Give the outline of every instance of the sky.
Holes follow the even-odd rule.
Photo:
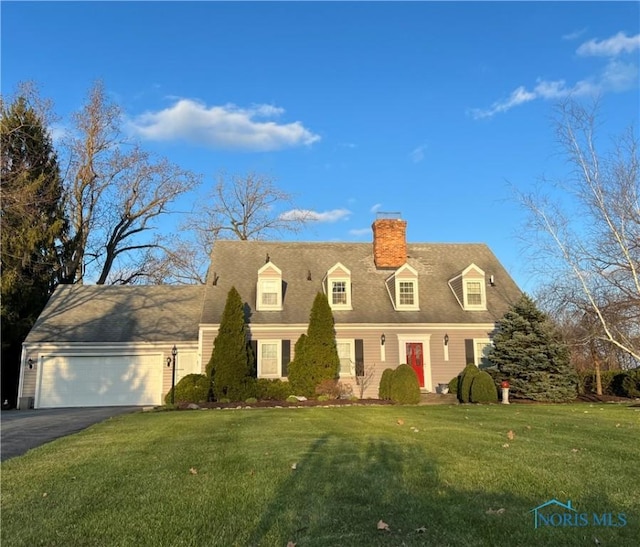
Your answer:
[[[640,2],[21,2],[1,2],[1,92],[8,97],[22,81],[36,81],[43,97],[51,98],[60,121],[51,129],[55,137],[64,133],[70,114],[81,107],[93,82],[101,79],[110,97],[124,108],[123,128],[146,149],[203,176],[203,184],[175,207],[186,211],[205,196],[222,170],[229,174],[261,173],[274,179],[279,188],[294,195],[295,206],[314,218],[303,232],[287,238],[303,241],[367,242],[372,240],[371,225],[378,213],[397,212],[406,221],[408,242],[480,242],[488,244],[523,290],[534,291],[537,280],[526,264],[525,214],[513,195],[533,188],[543,178],[563,178],[570,168],[559,152],[553,129],[554,105],[569,96],[588,102],[599,95],[602,137],[616,135],[640,119]],[[164,228],[175,229],[170,218]]]

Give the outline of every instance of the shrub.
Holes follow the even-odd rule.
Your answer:
[[[292,395],[288,396],[290,397],[287,397],[286,401],[290,403],[296,403],[300,402],[298,398],[296,396]]]
[[[497,403],[498,401],[497,390],[493,379],[491,375],[484,371],[479,371],[478,374],[472,375],[473,379],[471,384],[470,397],[470,402],[477,403]]]
[[[328,395],[324,394],[317,396],[317,400],[323,402],[328,401],[332,399],[333,398]]]
[[[595,393],[597,392],[595,371],[582,371],[578,373],[578,391],[581,395]],[[620,371],[601,371],[600,373],[603,395],[615,395],[615,388],[616,386],[614,381],[617,375],[620,374]],[[619,381],[621,386],[622,378]]]
[[[449,393],[453,394],[457,394],[458,388],[458,376],[456,376],[450,380],[448,384],[449,392]]]
[[[175,395],[174,399],[175,403],[201,403],[207,401],[211,384],[210,380],[205,374],[190,374],[183,377],[175,386]],[[170,390],[165,397],[165,403],[170,405],[171,399],[171,395],[173,390]]]
[[[285,401],[292,393],[291,387],[290,383],[279,379],[271,380],[262,378],[257,380],[256,385],[256,397],[261,400],[268,400]]]
[[[257,399],[258,398],[252,397],[245,399],[245,403],[250,404],[257,403]]]
[[[640,397],[640,367],[635,369],[626,371],[625,376],[622,381],[622,387],[625,394],[624,396],[633,398]]]
[[[471,387],[474,377],[480,372],[475,364],[469,362],[458,377],[458,400],[462,403],[466,403],[470,402]]]
[[[391,400],[391,384],[393,373],[393,369],[388,368],[383,371],[380,381],[379,388],[379,399],[384,400]]]
[[[391,383],[391,400],[396,403],[403,404],[417,404],[420,399],[420,390],[418,378],[412,367],[407,364],[400,364],[393,372]]]
[[[325,379],[320,382],[315,388],[316,395],[320,396],[324,396],[328,399],[337,399],[341,394],[341,387],[338,381],[334,379]]]

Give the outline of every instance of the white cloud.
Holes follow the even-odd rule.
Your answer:
[[[378,204],[374,204],[370,209],[371,214],[372,213],[377,213],[375,212],[379,211],[382,206],[382,204],[380,203],[376,203]]]
[[[415,163],[420,163],[424,158],[427,147],[426,145],[421,145],[417,147],[410,153],[411,160]]]
[[[280,218],[284,220],[295,220],[300,219],[313,222],[334,222],[348,218],[352,211],[345,209],[336,209],[320,212],[304,209],[293,209],[280,215]]]
[[[563,40],[574,40],[578,38],[582,35],[587,31],[587,30],[586,26],[585,28],[578,30],[572,32],[564,35],[562,37]]]
[[[245,110],[232,104],[208,107],[200,102],[188,99],[179,99],[171,107],[155,112],[148,112],[140,115],[129,121],[129,128],[144,139],[164,141],[182,140],[214,148],[256,151],[269,151],[311,144],[320,140],[319,136],[306,129],[300,121],[284,124],[279,124],[273,121],[257,121],[257,118],[266,119],[278,117],[284,113],[284,109],[270,105],[253,105]]]
[[[640,48],[640,34],[633,37],[627,37],[625,33],[620,32],[611,38],[601,41],[591,40],[582,44],[577,50],[578,54],[583,55],[611,57],[599,74],[578,81],[572,85],[567,85],[566,80],[538,80],[533,89],[529,90],[524,86],[520,86],[511,93],[508,98],[493,103],[489,108],[481,109],[471,109],[469,112],[474,119],[489,118],[497,114],[506,112],[515,107],[537,99],[550,100],[556,100],[570,96],[575,97],[593,96],[609,92],[622,92],[638,86],[638,63],[622,61],[616,57],[622,53],[629,52]]]
[[[593,39],[580,45],[577,50],[578,55],[587,56],[596,56],[615,57],[623,53],[630,53],[637,49],[640,49],[640,34],[628,37],[626,33],[618,32],[615,36],[601,41]]]
[[[49,133],[53,144],[59,144],[69,133],[69,129],[65,126],[61,124],[56,123],[49,125]]]

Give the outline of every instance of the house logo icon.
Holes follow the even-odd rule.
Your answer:
[[[534,515],[534,527],[537,528],[541,525],[555,525],[572,520],[577,515],[577,511],[572,505],[571,500],[567,500],[566,504],[554,498],[530,510]]]

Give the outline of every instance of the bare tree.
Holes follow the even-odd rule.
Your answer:
[[[586,108],[572,99],[558,105],[556,128],[561,149],[572,168],[571,176],[555,185],[556,192],[553,197],[538,192],[519,196],[529,215],[529,229],[527,240],[536,270],[554,281],[545,287],[553,290],[556,308],[585,319],[589,326],[583,330],[590,343],[605,341],[612,348],[628,354],[637,364],[640,360],[640,245],[639,162],[637,138],[632,128],[614,139],[612,148],[601,151],[596,139],[598,103]]]
[[[82,282],[90,271],[97,284],[114,283],[132,283],[147,277],[152,273],[148,268],[155,253],[163,253],[163,247],[154,231],[154,221],[170,212],[169,206],[175,199],[193,188],[199,180],[195,175],[171,164],[165,159],[156,160],[137,145],[126,141],[121,132],[121,112],[118,106],[107,99],[103,85],[98,82],[91,90],[86,104],[74,117],[74,131],[66,142],[69,163],[66,175],[66,209],[70,224],[69,234],[64,241],[59,281],[63,283]]]
[[[277,187],[275,179],[267,175],[251,172],[241,175],[228,175],[224,172],[220,172],[214,185],[206,200],[197,204],[182,226],[192,237],[178,244],[178,251],[171,254],[168,261],[158,266],[157,271],[161,276],[164,271],[164,281],[184,283],[193,282],[204,282],[204,275],[215,240],[224,238],[246,240],[277,238],[286,233],[298,233],[311,219],[308,212],[296,209],[293,203],[293,196]]]

